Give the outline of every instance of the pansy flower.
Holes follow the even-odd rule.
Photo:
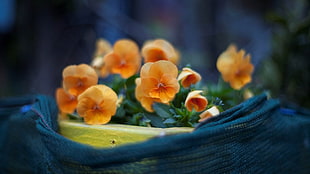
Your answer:
[[[143,108],[146,108],[144,109],[150,112],[153,112],[154,111],[152,107],[152,104],[155,102],[160,102],[160,99],[153,98],[148,95],[142,91],[141,82],[141,78],[136,78],[135,82],[136,84],[135,92],[135,96],[138,101],[140,101],[141,104]]]
[[[91,65],[96,71],[99,76],[105,78],[103,77],[107,77],[110,73],[110,71],[106,65],[104,57],[106,54],[112,51],[112,47],[110,43],[107,40],[103,39],[98,39],[96,43],[96,49],[94,53],[94,57],[91,63]]]
[[[142,55],[144,59],[144,62],[155,62],[161,60],[167,60],[173,62],[174,64],[178,64],[179,58],[180,57],[178,51],[176,51],[172,45],[167,41],[162,39],[155,39],[157,40],[149,41],[148,41],[143,45],[142,50]]]
[[[150,106],[154,101],[162,103],[167,103],[170,101],[172,101],[176,94],[179,90],[180,86],[177,80],[178,70],[176,66],[172,62],[168,61],[161,60],[153,63],[147,63],[142,66],[140,74],[140,79],[136,81],[137,85],[136,90],[136,98],[141,102],[142,106],[148,110],[148,111],[152,110]]]
[[[110,73],[110,69],[107,65],[106,67],[106,64],[102,66],[100,70],[100,77],[104,78],[108,76]]]
[[[89,87],[98,83],[98,76],[95,71],[91,66],[85,64],[81,64],[79,65],[71,65],[66,67],[63,71],[63,87],[65,91],[74,96],[78,96],[80,94]]]
[[[194,109],[196,110],[194,111],[200,112],[204,110],[207,106],[208,102],[208,100],[203,96],[199,94],[203,92],[202,90],[194,90],[196,91],[191,91],[188,95],[185,101],[185,108],[186,106],[187,110],[191,111]]]
[[[168,61],[157,61],[157,62],[145,64],[144,69],[145,70],[141,70],[141,77],[142,89],[144,93],[153,98],[155,98],[159,99],[162,103],[166,103],[172,100],[177,92],[179,91],[179,86],[178,82],[176,78],[178,74],[178,71],[176,66],[172,63]]]
[[[56,100],[59,110],[63,113],[73,113],[77,105],[77,97],[68,93],[62,88],[57,88],[56,93]]]
[[[112,51],[112,47],[110,43],[107,40],[103,39],[98,39],[96,43],[96,51],[95,49],[94,57],[102,57],[108,53]]]
[[[214,116],[216,116],[220,113],[219,109],[215,106],[214,106],[210,108],[199,115],[200,119],[197,121],[202,122],[205,120]]]
[[[195,84],[201,80],[201,78],[200,74],[195,71],[191,70],[193,69],[187,68],[183,68],[181,73],[180,73],[178,77],[178,81],[181,81],[182,86],[185,88],[187,88],[191,86],[189,85]]]
[[[80,116],[84,118],[84,121],[88,124],[105,124],[109,122],[110,121],[112,116],[116,113],[117,105],[117,94],[110,88],[104,85],[94,85],[85,90],[78,98],[77,111]]]
[[[141,65],[141,57],[139,51],[138,45],[134,42],[131,40],[123,39],[116,42],[113,47],[113,51],[108,54],[104,56],[104,61],[106,65],[107,70],[111,71],[111,73],[116,74],[120,74],[122,78],[128,78],[133,75],[137,73]]]
[[[220,72],[224,81],[229,82],[231,87],[237,90],[240,90],[241,88],[252,80],[251,76],[254,70],[254,66],[251,64],[250,60],[251,56],[249,54],[245,55],[245,51],[243,50],[237,51],[237,49],[235,45],[230,45],[225,52],[222,53],[219,57],[216,64],[217,68]]]

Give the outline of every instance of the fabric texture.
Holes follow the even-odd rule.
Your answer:
[[[262,94],[246,101],[200,124],[193,132],[154,138],[145,142],[106,149],[96,149],[90,146],[80,144],[67,139],[58,133],[57,116],[58,110],[53,98],[41,95],[4,99],[0,100],[0,173],[112,173],[148,173],[210,173],[214,174],[231,173],[310,173],[310,113],[306,110],[283,108],[278,100],[268,99],[266,95]]]

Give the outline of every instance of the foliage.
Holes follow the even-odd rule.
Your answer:
[[[290,1],[285,4],[281,11],[268,13],[267,18],[273,26],[273,45],[270,58],[263,61],[260,70],[258,71],[259,83],[263,84],[263,88],[270,89],[272,95],[283,97],[284,100],[297,103],[301,106],[310,107],[310,102],[308,98],[310,94],[310,61],[308,61],[310,53],[310,13],[309,11],[310,5],[308,1],[302,0],[300,1]]]

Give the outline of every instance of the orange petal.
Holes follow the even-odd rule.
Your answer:
[[[108,54],[104,57],[106,61],[107,66],[110,67],[112,73],[116,74],[120,74],[123,78],[128,78],[133,75],[137,73],[141,65],[141,58],[138,51],[138,47],[133,41],[127,40],[120,40],[115,43],[113,52],[112,52]]]
[[[89,87],[93,85],[97,84],[98,80],[97,78],[89,77],[82,77],[68,76],[63,79],[63,88],[69,93],[73,95],[78,96],[80,94]]]
[[[160,79],[164,74],[168,74],[175,78],[177,78],[178,73],[178,69],[177,69],[176,65],[175,65],[169,61],[160,60],[162,61],[158,61],[152,64],[149,70],[149,76],[154,77],[158,79]]]
[[[145,60],[146,64],[148,62],[155,62],[161,60],[168,60],[168,59],[165,53],[162,49],[158,48],[154,47],[156,48],[151,48],[145,49]]]
[[[103,85],[96,85],[92,86],[86,90],[80,95],[79,94],[78,100],[80,100],[82,98],[90,98],[96,102],[98,104],[102,102],[103,101],[108,101],[111,103],[116,103],[117,99],[117,95],[110,87]]]
[[[242,77],[237,77],[229,81],[232,88],[237,89],[235,90],[239,90],[248,83],[252,82],[251,81],[251,76],[244,76]]]
[[[100,76],[103,78],[107,77],[110,73],[111,70],[109,69],[111,68],[106,65],[103,65],[100,70]]]
[[[137,73],[137,69],[138,70],[140,66],[141,65],[132,63],[128,63],[117,67],[114,67],[112,70],[112,72],[120,74],[122,78],[128,78],[132,76]]]
[[[136,98],[141,104],[144,109],[150,112],[153,112],[154,111],[152,107],[152,105],[155,101],[160,102],[159,100],[155,99],[150,97],[144,93],[141,87],[141,78],[137,78],[135,82],[136,82],[135,95]]]
[[[192,111],[194,109],[196,110],[194,111],[200,112],[204,110],[207,106],[208,102],[206,98],[205,97],[200,95],[201,92],[204,92],[200,90],[196,90],[191,92],[190,92],[187,97],[185,103],[185,107],[186,105],[187,110]]]
[[[68,92],[73,95],[77,96],[78,95],[90,86],[94,85],[98,83],[98,76],[94,69],[90,66],[85,64],[82,64],[78,65],[71,65],[67,67],[63,70],[63,88]]]
[[[172,63],[177,63],[179,58],[179,54],[178,54],[170,43],[165,40],[161,39],[159,39],[152,41],[148,41],[143,45],[142,50],[142,55],[144,58],[146,63],[147,62],[153,62],[161,60],[168,60],[174,62]]]
[[[108,53],[108,54],[104,56],[105,63],[107,66],[112,68],[113,67],[119,64],[120,64],[120,63],[122,60],[120,55],[114,52],[112,52]]]
[[[140,76],[141,78],[146,77],[150,76],[149,75],[149,73],[150,67],[154,64],[150,62],[149,63],[145,63],[141,68],[140,72]]]
[[[181,81],[182,86],[186,88],[193,84],[195,84],[201,80],[201,78],[200,74],[196,72],[189,68],[183,68],[181,73],[179,74],[178,79],[178,80],[182,80]]]
[[[108,123],[111,119],[111,116],[103,112],[99,111],[88,111],[88,112],[84,118],[84,121],[88,124],[104,124]]]
[[[103,39],[98,39],[96,43],[96,50],[94,54],[95,57],[100,56],[102,57],[103,56],[111,51],[112,51],[112,47],[110,43],[107,40]]]
[[[216,106],[214,106],[209,109],[205,111],[199,115],[200,117],[199,122],[202,122],[207,119],[211,117],[219,115],[220,112]]]
[[[96,106],[96,102],[90,98],[84,97],[86,98],[80,98],[78,101],[77,109],[77,113],[82,117],[86,117],[87,116],[87,112],[91,110]]]
[[[176,92],[175,88],[170,87],[166,87],[165,90],[160,92],[159,98],[162,104],[163,103],[167,103],[172,100],[173,100],[174,96],[175,96]]]
[[[77,111],[80,116],[85,118],[85,122],[89,124],[103,124],[107,123],[116,112],[117,106],[117,96],[115,92],[110,88],[104,85],[95,85],[90,87],[86,90],[80,95],[79,94],[78,100]]]
[[[251,63],[250,60],[250,56],[249,54],[245,55],[245,51],[241,49],[238,53],[236,46],[232,45],[230,45],[225,52],[222,53],[219,57],[217,61],[217,67],[221,74],[224,81],[229,82],[232,88],[238,90],[248,83],[251,82],[251,76],[254,69],[254,67]]]
[[[230,69],[234,66],[236,62],[234,58],[232,57],[230,56],[232,55],[225,53],[227,52],[225,52],[221,54],[218,59],[216,65],[218,70],[223,74],[230,73]]]
[[[164,75],[163,75],[161,79],[161,83],[165,84],[165,87],[168,93],[168,96],[170,96],[172,100],[177,92],[179,92],[180,86],[176,78],[171,76],[172,75],[166,74]]]
[[[118,54],[122,57],[124,57],[130,53],[137,54],[139,54],[139,48],[137,44],[131,40],[126,39],[122,39],[120,40],[119,40],[115,43],[113,47],[113,51]]]
[[[153,103],[156,102],[160,102],[158,101],[160,100],[149,97],[142,97],[140,103],[141,101],[141,104],[145,110],[147,110],[149,112],[154,112],[153,108],[152,107]]]
[[[103,57],[97,56],[99,57],[96,57],[92,60],[91,65],[94,69],[99,69],[104,65],[104,61]]]
[[[70,65],[66,67],[63,71],[63,77],[72,76],[97,76],[95,70],[90,66],[86,64],[82,64],[78,65]]]
[[[160,100],[161,103],[166,103],[172,100],[177,92],[175,88],[167,86],[163,87],[155,88],[149,90],[149,93],[148,93],[151,98],[155,98]]]
[[[59,108],[61,112],[68,113],[73,113],[77,105],[77,99],[76,97],[65,92],[66,91],[62,88],[58,88],[56,91],[56,100]]]
[[[135,95],[136,99],[140,101],[143,96],[144,96],[141,86],[141,78],[136,78],[135,80],[136,86],[135,91]]]
[[[149,94],[150,90],[154,90],[158,88],[159,82],[157,79],[153,78],[141,78],[141,88],[142,92],[148,96],[149,96]]]

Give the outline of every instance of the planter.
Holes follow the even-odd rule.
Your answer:
[[[141,142],[152,138],[165,135],[169,135],[181,133],[185,133],[193,131],[193,128],[185,127],[163,128],[146,127],[118,124],[94,125],[88,125],[84,123],[72,121],[63,120],[59,121],[60,133],[67,138],[80,143],[90,145],[99,148],[115,147],[120,145],[124,145],[124,144]]]

